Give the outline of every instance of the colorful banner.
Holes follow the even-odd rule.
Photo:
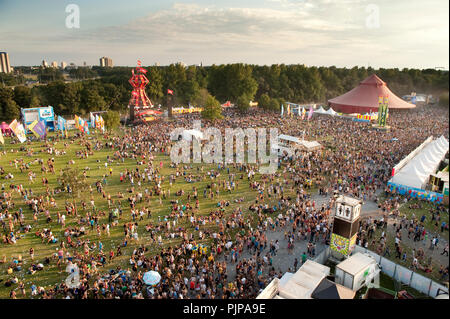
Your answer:
[[[14,119],[9,126],[14,133],[22,144],[24,142],[26,141],[26,133],[24,128],[22,124],[17,122],[17,121],[18,120]]]
[[[312,106],[311,108],[310,106],[310,109],[308,115],[308,119],[309,121],[312,117],[314,111]]]
[[[40,138],[40,135],[32,129],[38,124],[38,121],[36,120],[34,121],[29,125],[28,126],[27,128],[38,138]]]
[[[187,113],[202,112],[203,110],[203,108],[199,107],[195,107],[187,108],[179,107],[181,108],[173,108],[172,111],[173,114],[180,114]]]
[[[350,251],[350,240],[342,236],[332,233],[330,245],[330,248],[335,251],[346,256],[348,256],[348,255]]]
[[[369,121],[373,119],[373,116],[369,115],[364,115],[358,114],[357,116],[357,120],[358,119],[368,120]]]
[[[30,129],[38,138],[42,138],[46,136],[47,132],[46,131],[46,127],[44,121],[40,121],[31,129]]]
[[[105,123],[103,118],[101,117],[103,116],[99,116],[99,128],[103,131],[101,132],[105,132]]]
[[[386,125],[386,121],[388,113],[388,104],[389,102],[388,97],[384,97],[380,96],[379,99],[378,121],[378,125],[381,127],[383,127]]]
[[[353,237],[350,239],[349,248],[349,254],[353,251],[356,246],[357,237],[357,233],[355,233]]]
[[[390,182],[388,182],[387,186],[392,193],[400,194],[401,195],[408,196],[412,198],[416,198],[429,201],[431,202],[440,203],[444,200],[443,199],[444,195],[441,193],[434,192],[415,188],[397,184]]]
[[[62,116],[58,116],[58,122],[57,126],[58,130],[63,131],[66,129],[66,121]]]

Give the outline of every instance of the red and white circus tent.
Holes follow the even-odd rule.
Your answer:
[[[373,112],[377,112],[379,107],[378,102],[380,96],[388,97],[389,101],[388,105],[389,109],[411,109],[416,107],[414,104],[408,103],[395,95],[387,86],[387,84],[376,75],[374,74],[360,82],[359,86],[344,94],[335,98],[328,100],[328,104],[336,111],[349,114],[350,113],[359,113],[361,114]]]

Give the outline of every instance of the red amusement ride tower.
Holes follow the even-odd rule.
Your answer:
[[[132,96],[129,103],[130,113],[130,121],[134,123],[135,117],[135,111],[137,111],[153,107],[152,103],[146,94],[145,87],[149,82],[145,75],[147,72],[147,70],[141,67],[141,61],[138,60],[138,66],[132,70],[132,76],[129,80],[129,82],[133,88]]]

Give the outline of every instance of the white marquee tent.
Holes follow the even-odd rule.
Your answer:
[[[327,110],[326,112],[325,110],[321,105],[320,108],[318,110],[314,111],[314,113],[321,114],[327,114]]]
[[[326,111],[326,114],[333,116],[334,116],[338,115],[337,111],[336,113],[331,107]]]
[[[442,135],[441,137],[433,141],[427,145],[415,156],[397,173],[394,176],[391,180],[392,183],[420,189],[424,189],[425,186],[431,174],[434,174],[438,168],[441,162],[444,158],[449,149],[449,143]]]

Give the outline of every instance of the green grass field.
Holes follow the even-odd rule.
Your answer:
[[[5,191],[10,191],[9,184],[22,185],[25,189],[33,189],[33,195],[45,195],[46,187],[41,183],[42,176],[40,164],[31,164],[30,168],[36,175],[35,183],[30,184],[27,170],[22,173],[13,163],[14,159],[23,159],[26,164],[40,157],[46,162],[48,158],[55,158],[55,174],[45,173],[50,188],[60,187],[57,180],[60,170],[67,166],[72,159],[76,162],[72,166],[82,170],[89,166],[88,180],[94,190],[92,194],[98,211],[104,211],[107,215],[100,218],[99,224],[107,223],[109,209],[107,202],[96,190],[95,182],[102,180],[104,175],[108,175],[105,190],[116,202],[118,191],[123,193],[122,205],[123,213],[117,227],[111,227],[110,237],[103,235],[99,238],[95,229],[91,231],[86,224],[87,234],[82,239],[90,238],[91,242],[103,242],[103,251],[107,254],[110,249],[116,250],[117,246],[123,241],[123,224],[132,221],[127,191],[131,186],[129,182],[120,183],[119,172],[137,167],[135,159],[125,159],[124,163],[116,161],[105,168],[106,156],[114,154],[110,148],[96,151],[87,159],[80,159],[74,154],[83,149],[78,138],[65,149],[64,140],[56,141],[54,134],[49,134],[54,148],[67,151],[65,155],[57,156],[44,152],[44,142],[36,142],[10,145],[11,138],[5,138],[3,149],[7,154],[0,157],[0,164],[6,172],[15,175],[13,180],[6,180],[3,174],[1,182],[5,187]],[[30,247],[34,247],[35,255],[34,263],[42,262],[45,257],[55,254],[59,247],[58,243],[52,244],[42,243],[41,239],[35,235],[35,231],[50,228],[60,241],[64,239],[64,229],[57,221],[56,215],[58,211],[65,214],[65,200],[71,201],[69,194],[65,192],[54,195],[58,208],[50,208],[52,222],[47,224],[44,214],[39,214],[38,224],[34,223],[31,211],[18,192],[13,191],[13,199],[16,205],[10,212],[15,213],[21,206],[25,216],[25,225],[32,224],[32,229],[29,233],[19,232],[20,238],[15,245],[0,243],[0,259],[6,257],[6,263],[0,264],[0,298],[8,298],[11,290],[16,288],[17,284],[6,288],[4,282],[13,276],[24,282],[28,297],[30,292],[29,287],[33,284],[47,288],[62,282],[68,275],[63,267],[59,270],[54,259],[43,271],[38,271],[33,275],[25,273],[31,263],[29,252]],[[171,191],[171,195],[160,204],[159,197],[153,196],[149,205],[143,202],[136,205],[137,209],[145,205],[152,210],[152,217],[149,221],[146,216],[138,224],[139,242],[129,241],[127,247],[122,250],[123,255],[106,264],[104,269],[99,268],[101,273],[120,266],[124,269],[129,268],[129,258],[134,248],[141,244],[149,248],[149,254],[156,254],[160,248],[152,245],[144,226],[149,222],[157,224],[159,215],[162,219],[171,212],[170,200],[178,200],[186,204],[188,195],[194,185],[179,177],[171,188],[167,177],[162,184],[162,189]],[[196,215],[207,215],[216,208],[219,200],[229,200],[231,205],[226,208],[227,215],[240,206],[248,215],[248,207],[255,202],[256,191],[251,190],[244,172],[244,179],[238,181],[238,189],[229,193],[221,189],[219,197],[203,198],[203,190],[211,181],[209,177],[203,181],[195,183],[200,201],[200,208]],[[161,174],[166,177],[176,172],[176,168],[170,168],[170,158],[162,154],[155,154],[155,163],[163,162]],[[8,275],[7,270],[13,260],[21,255],[24,263],[21,271]],[[81,210],[81,199],[85,200],[90,208],[89,202],[91,195],[88,189],[76,200],[79,216],[87,214]],[[77,224],[78,219],[72,216],[66,216],[66,227]],[[147,188],[151,189],[154,185],[146,183],[139,188],[135,183],[135,192]],[[34,151],[33,156],[27,156],[27,152],[18,150],[23,146]],[[101,135],[92,134],[90,138],[106,142]],[[164,241],[165,246],[177,244],[180,240]],[[219,178],[220,181],[229,178],[225,169]],[[189,223],[183,222],[176,226],[192,229]],[[174,194],[182,188],[186,195],[178,197]],[[202,164],[193,164],[192,174],[198,175],[196,167]],[[204,172],[212,168],[217,169],[217,165],[204,166]],[[235,203],[234,199],[243,197],[245,202]],[[109,177],[109,167],[113,169],[112,177]],[[191,198],[190,204],[195,207],[195,200]],[[231,169],[238,176],[242,175],[237,170]],[[69,248],[72,257],[76,252]],[[256,174],[257,181],[262,177]],[[16,224],[15,231],[20,226]],[[82,253],[82,247],[77,250]],[[6,232],[2,228],[2,235]],[[22,294],[16,293],[19,298]]]

